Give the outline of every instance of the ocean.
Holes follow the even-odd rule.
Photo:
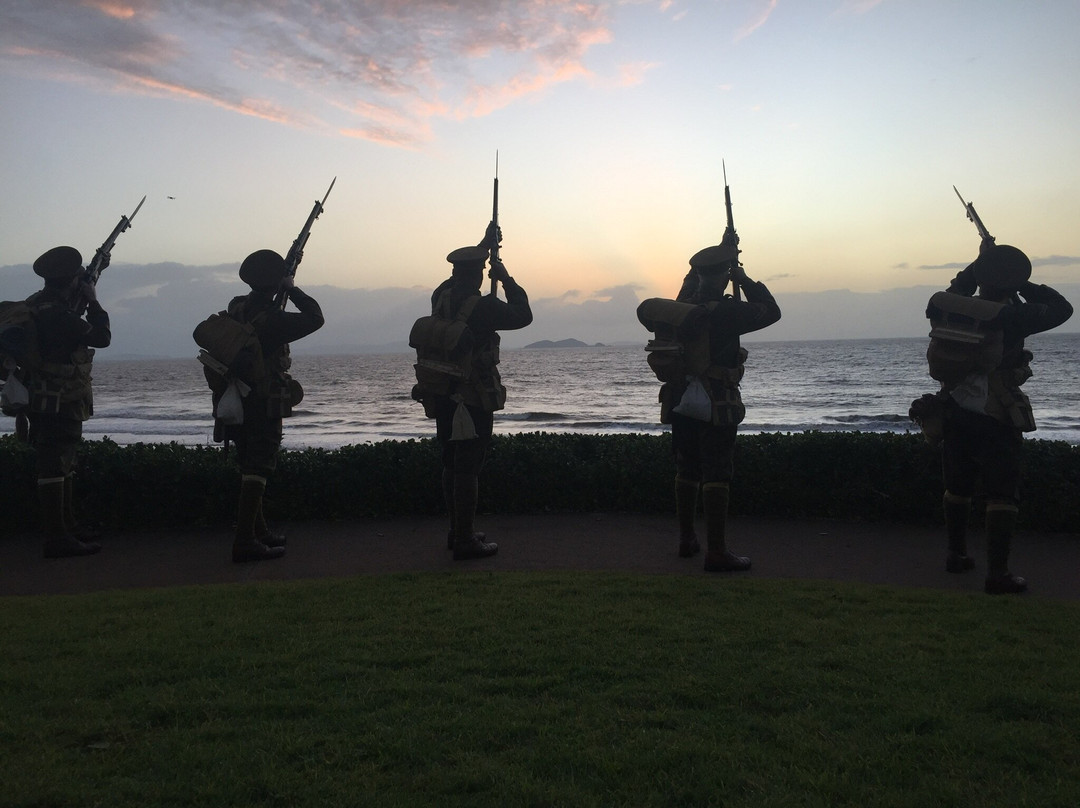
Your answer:
[[[741,433],[822,431],[917,432],[906,415],[911,400],[938,388],[925,369],[926,339],[898,339],[743,343],[749,354],[741,390],[748,412]],[[658,422],[658,382],[647,365],[643,342],[636,346],[503,350],[500,368],[509,394],[506,409],[496,414],[496,433],[537,432],[608,434],[627,433],[659,434],[668,430]],[[292,374],[304,385],[305,398],[285,422],[284,446],[333,448],[358,443],[431,437],[435,426],[411,398],[413,354],[312,356],[294,354]],[[187,445],[213,444],[209,393],[194,351],[191,359],[110,361],[103,350],[94,366],[95,416],[84,426],[87,439],[106,437],[120,444],[175,441]],[[1033,403],[1039,429],[1027,437],[1080,443],[1080,334],[1047,334],[1029,337],[1034,377],[1024,386]],[[0,418],[0,430],[12,431],[14,420]]]

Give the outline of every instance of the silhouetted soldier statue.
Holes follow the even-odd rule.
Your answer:
[[[82,438],[83,423],[93,415],[91,371],[94,348],[107,348],[111,343],[110,318],[98,302],[95,285],[86,281],[80,252],[71,246],[60,246],[47,251],[34,262],[33,271],[44,279],[44,288],[25,300],[30,319],[19,329],[22,355],[17,374],[28,395],[24,406],[20,407],[16,416],[28,422],[28,441],[35,448],[38,497],[44,534],[43,554],[47,558],[87,555],[102,549],[94,534],[79,528],[74,517],[72,481],[78,446]],[[98,260],[98,271],[108,265],[108,253]],[[85,304],[85,317],[80,314]]]
[[[211,317],[196,330],[196,340],[220,361],[216,363],[203,352],[205,374],[213,393],[216,439],[236,443],[240,467],[241,483],[232,558],[235,563],[280,558],[285,552],[285,536],[270,529],[263,514],[263,498],[267,482],[275,469],[282,438],[283,418],[289,416],[304,394],[301,387],[288,373],[291,363],[289,344],[317,331],[325,322],[319,303],[296,287],[285,258],[270,249],[253,252],[240,264],[239,277],[252,288],[247,295],[233,298],[226,312]],[[248,344],[227,356],[218,346],[240,344],[236,336],[243,325],[248,327]],[[285,299],[292,301],[298,311],[284,311]],[[206,328],[210,337],[199,339],[202,328]]]
[[[780,320],[781,311],[765,285],[748,279],[738,259],[737,237],[729,231],[720,245],[703,249],[690,259],[690,268],[676,300],[656,299],[644,300],[638,309],[639,320],[658,337],[648,343],[650,365],[664,384],[661,390],[661,423],[670,423],[676,467],[675,494],[680,537],[678,555],[691,558],[701,550],[694,527],[699,488],[703,504],[707,539],[706,572],[749,570],[751,561],[727,550],[726,529],[737,427],[746,415],[739,388],[747,352],[740,346],[740,336],[766,327]],[[725,294],[730,281],[737,295]],[[739,299],[738,288],[745,292],[746,300]]]
[[[436,419],[436,437],[442,446],[442,493],[451,518],[447,544],[455,560],[482,558],[497,553],[497,543],[485,541],[485,534],[474,532],[474,520],[478,499],[478,475],[492,436],[494,412],[504,407],[506,394],[498,372],[500,331],[524,328],[533,321],[527,294],[512,278],[501,261],[493,255],[488,275],[493,281],[491,294],[481,295],[485,264],[501,239],[501,233],[493,221],[480,245],[456,249],[446,257],[453,267],[451,277],[437,287],[432,296],[432,315],[418,319],[410,335],[410,344],[417,349],[416,382],[411,396],[422,403],[427,417]],[[503,284],[507,300],[503,303],[494,292],[495,282]]]
[[[1033,356],[1024,346],[1026,336],[1058,327],[1072,315],[1072,306],[1054,289],[1030,282],[1031,262],[1021,250],[1008,245],[998,245],[986,234],[976,260],[958,274],[947,291],[932,296],[926,313],[933,326],[927,355],[931,376],[941,382],[941,391],[935,396],[926,396],[912,403],[911,416],[920,422],[932,443],[941,438],[945,492],[943,502],[948,540],[947,571],[959,574],[973,569],[976,563],[967,553],[967,529],[971,501],[980,478],[986,499],[985,527],[987,550],[986,593],[993,594],[1021,593],[1027,589],[1026,580],[1009,572],[1008,563],[1013,532],[1018,512],[1022,433],[1036,429],[1030,401],[1020,388],[1032,374],[1029,364]]]

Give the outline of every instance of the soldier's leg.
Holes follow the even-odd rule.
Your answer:
[[[695,556],[700,550],[700,544],[696,536],[695,525],[698,497],[700,482],[677,475],[675,479],[676,509],[679,528],[679,544],[678,555],[685,558]]]
[[[971,500],[971,496],[961,496],[946,489],[943,498],[943,506],[948,542],[948,551],[946,561],[946,570],[951,573],[963,573],[974,568],[975,562],[967,553],[967,532]]]
[[[708,426],[702,432],[702,495],[707,535],[707,551],[703,569],[710,572],[743,571],[751,568],[750,558],[736,555],[726,547],[726,526],[730,496],[730,484],[733,474],[733,461],[736,431],[736,426]]]
[[[987,594],[1013,594],[1025,592],[1029,586],[1024,578],[1012,574],[1008,569],[1012,537],[1018,513],[1019,495],[1020,461],[1023,437],[1019,431],[1004,425],[998,425],[987,445],[987,457],[984,468],[984,484],[987,494],[987,505],[985,521],[987,552],[987,575],[984,588]]]
[[[946,570],[951,573],[962,573],[974,568],[974,561],[967,553],[967,533],[971,502],[980,472],[979,458],[983,439],[978,429],[979,419],[973,415],[954,406],[949,408],[943,424],[942,469],[945,491],[943,497],[943,508],[947,539]]]
[[[232,560],[236,563],[274,559],[282,557],[285,552],[283,535],[279,544],[270,547],[264,540],[267,536],[260,533],[260,524],[269,532],[262,515],[263,501],[268,478],[276,467],[276,458],[281,440],[281,419],[267,419],[251,413],[246,407],[244,425],[234,437],[239,459],[241,476],[236,528],[232,550]]]
[[[671,414],[672,434],[672,447],[676,465],[675,492],[676,511],[679,530],[679,540],[678,555],[682,557],[691,557],[700,552],[700,544],[697,539],[695,527],[698,497],[701,484],[701,456],[697,422],[679,414]]]
[[[453,529],[454,534],[453,553],[454,560],[468,560],[491,556],[498,552],[498,545],[494,542],[487,542],[484,535],[474,531],[475,514],[478,502],[478,477],[491,436],[493,420],[492,414],[469,408],[478,437],[463,441],[451,441],[453,448]]]
[[[30,433],[35,451],[37,491],[43,534],[43,556],[53,558],[88,555],[100,552],[101,546],[98,542],[83,542],[71,533],[65,519],[65,483],[73,468],[77,444],[81,436],[81,421],[43,414],[32,414]]]

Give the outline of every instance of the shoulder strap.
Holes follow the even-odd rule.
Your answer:
[[[457,312],[452,318],[445,312],[449,304],[451,289],[446,289],[440,295],[433,308],[433,314],[448,319],[453,319],[462,322],[466,322],[481,299],[480,295],[473,295],[468,298],[462,303]]]

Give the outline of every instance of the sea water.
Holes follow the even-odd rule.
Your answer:
[[[743,343],[749,352],[741,390],[748,415],[739,430],[744,433],[821,431],[904,432],[917,431],[906,415],[912,399],[938,388],[925,367],[926,339],[897,339]],[[508,392],[507,407],[495,415],[497,433],[538,432],[603,434],[630,433],[660,434],[668,429],[658,422],[658,383],[647,364],[642,345],[504,350],[500,367]],[[414,383],[413,354],[294,356],[292,374],[304,385],[305,397],[285,424],[285,447],[333,447],[358,443],[431,437],[435,428],[409,393]],[[92,440],[106,436],[120,444],[175,441],[187,445],[212,444],[211,404],[201,365],[194,359],[110,361],[102,350],[94,364],[95,415],[85,426],[84,435]],[[1080,443],[1080,334],[1048,334],[1028,338],[1034,376],[1023,388],[1033,402],[1038,430],[1027,437]],[[11,432],[14,421],[3,417],[0,430]]]

